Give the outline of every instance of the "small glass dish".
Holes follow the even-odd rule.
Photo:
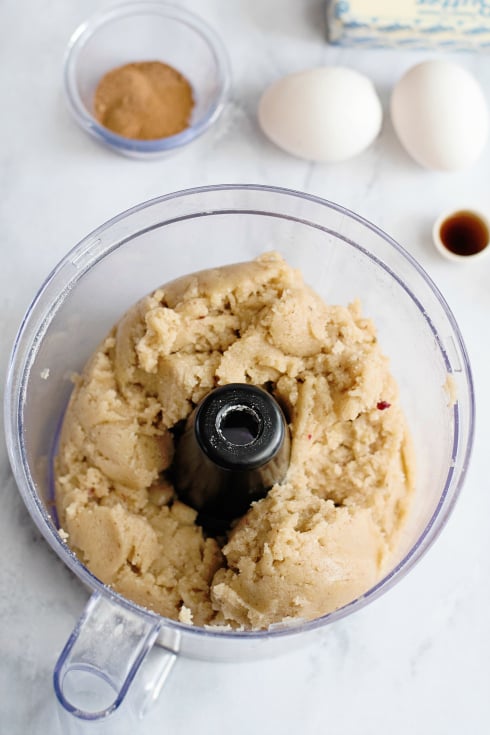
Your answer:
[[[70,109],[76,120],[87,133],[103,144],[123,155],[135,158],[148,159],[162,157],[191,142],[205,132],[219,117],[226,103],[230,86],[230,73],[227,53],[219,37],[202,19],[185,9],[164,3],[151,1],[126,3],[111,7],[89,18],[72,35],[66,51],[64,65],[64,86]],[[177,134],[153,140],[140,140],[128,138],[115,133],[99,123],[93,113],[93,98],[98,82],[104,74],[118,66],[138,61],[161,61],[174,67],[189,80],[193,90],[194,106],[189,127]]]

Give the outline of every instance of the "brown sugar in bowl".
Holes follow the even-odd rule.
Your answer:
[[[107,72],[99,82],[94,95],[94,112],[98,121],[107,128],[124,137],[142,140],[153,140],[178,134],[189,126],[194,102],[191,84],[178,70],[160,61],[146,61],[126,64]]]

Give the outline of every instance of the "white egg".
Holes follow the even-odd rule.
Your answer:
[[[472,165],[479,157],[485,145],[488,133],[488,109],[481,87],[467,71],[457,64],[443,60],[430,60],[412,67],[395,85],[391,98],[391,115],[395,130],[402,144],[410,155],[420,164],[426,168],[440,170],[458,170]]]
[[[321,67],[289,75],[280,79],[267,88],[261,98],[258,110],[259,123],[263,131],[273,142],[286,151],[301,158],[322,162],[335,162],[350,158],[361,152],[371,144],[380,131],[382,120],[382,107],[372,82],[367,77],[356,71],[345,67]]]

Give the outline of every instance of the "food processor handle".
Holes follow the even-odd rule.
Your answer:
[[[180,499],[198,511],[197,523],[213,535],[226,531],[232,521],[245,513],[253,502],[263,497],[273,485],[283,480],[288,469],[290,454],[290,437],[285,415],[277,400],[267,391],[257,386],[244,383],[233,383],[213,389],[201,402],[188,419],[183,434],[176,440],[176,453],[171,474],[174,486]]]
[[[168,647],[156,643],[161,628],[158,616],[139,612],[135,613],[112,598],[96,592],[92,596],[59,657],[54,672],[54,689],[59,704],[58,713],[63,735],[73,735],[87,731],[87,723],[97,724],[106,721],[109,715],[113,731],[121,735],[126,732],[132,732],[130,725],[142,717],[157,698],[175,662],[178,651],[178,634],[167,630],[165,642]]]

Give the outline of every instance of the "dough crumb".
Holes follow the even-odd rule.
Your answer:
[[[179,615],[179,622],[190,625],[194,624],[193,623],[193,617],[192,612],[189,608],[184,605],[180,608]]]
[[[451,407],[455,405],[457,401],[457,387],[453,375],[448,373],[444,384],[444,388],[448,396],[448,407]]]

